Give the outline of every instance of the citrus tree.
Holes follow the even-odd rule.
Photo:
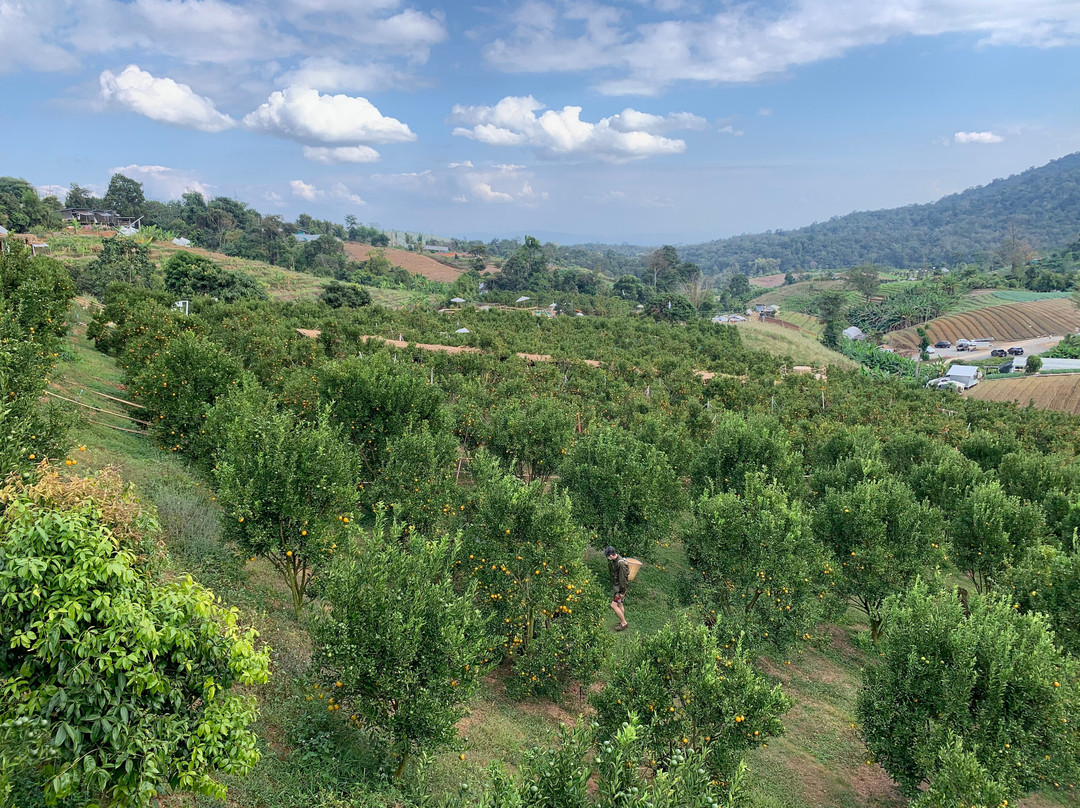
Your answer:
[[[1022,614],[1006,599],[976,595],[969,600],[969,617],[954,592],[935,593],[921,579],[906,593],[891,600],[886,608],[888,629],[879,645],[880,659],[865,671],[857,708],[867,746],[893,779],[911,796],[917,796],[922,782],[934,787],[943,752],[959,738],[990,779],[1000,784],[1009,799],[1049,785],[1076,783],[1080,772],[1080,729],[1077,724],[1080,693],[1080,663],[1060,652],[1042,614]]]
[[[954,506],[947,527],[951,545],[951,556],[956,566],[972,580],[978,592],[986,593],[1009,565],[1022,562],[1025,556],[1041,542],[1045,532],[1045,522],[1040,508],[1007,494],[998,482],[994,480],[974,487],[967,496]]]
[[[461,560],[476,581],[478,603],[492,616],[493,655],[511,660],[514,672],[509,686],[520,692],[558,696],[572,680],[584,684],[590,684],[602,661],[607,639],[602,623],[606,585],[598,586],[583,563],[586,541],[584,533],[573,523],[569,499],[563,494],[546,492],[540,480],[527,483],[501,470],[495,460],[482,452],[472,463],[474,485],[470,502],[466,504],[464,533],[467,558]]]
[[[802,486],[802,472],[800,459],[777,422],[766,416],[751,416],[725,411],[718,416],[714,433],[699,451],[691,469],[691,478],[694,491],[699,494],[706,491],[729,491],[742,492],[745,486],[745,478],[748,473],[763,472],[792,491],[800,491]]]
[[[744,631],[748,644],[764,643],[782,648],[810,637],[826,614],[829,600],[839,583],[833,564],[813,535],[810,517],[801,504],[779,485],[767,482],[761,472],[745,476],[745,494],[725,493],[702,497],[693,505],[691,518],[683,537],[690,563],[699,570],[726,629],[735,636]]]
[[[461,550],[461,537],[426,541],[416,534],[404,542],[400,525],[389,525],[382,511],[370,536],[354,551],[347,552],[328,569],[317,586],[325,609],[315,614],[311,627],[313,668],[328,696],[328,710],[343,711],[356,723],[384,735],[399,759],[396,776],[400,778],[410,754],[444,747],[456,737],[455,723],[467,713],[467,706],[489,665],[489,644],[484,617],[474,604],[475,583],[458,590],[454,579]]]
[[[48,803],[79,793],[83,802],[145,807],[170,788],[222,798],[226,789],[215,777],[220,773],[243,774],[259,760],[255,734],[249,728],[257,716],[254,695],[234,692],[233,685],[251,686],[268,680],[268,652],[255,650],[256,633],[239,625],[237,612],[219,607],[212,593],[183,576],[162,583],[141,570],[132,551],[122,548],[90,503],[68,510],[52,510],[23,497],[9,502],[0,523],[0,602],[0,726],[28,729],[27,743],[34,745],[37,731],[47,734],[49,748],[23,759],[28,766],[14,776],[39,789]]]
[[[839,576],[837,593],[865,614],[869,620],[872,640],[876,643],[882,630],[882,606],[889,595],[906,591],[917,577],[942,556],[943,533],[939,516],[924,503],[916,502],[908,486],[890,477],[881,480],[862,482],[849,491],[830,491],[814,513],[813,524],[818,540],[835,555]]]
[[[683,616],[672,622],[655,634],[644,638],[625,655],[601,692],[592,695],[602,738],[615,738],[630,713],[642,716],[641,736],[653,768],[665,766],[680,749],[709,747],[709,769],[726,782],[735,776],[745,750],[784,732],[780,718],[793,704],[777,685],[772,685],[752,667],[748,653],[739,646],[720,648],[713,632]]]
[[[331,557],[357,502],[356,454],[325,415],[315,424],[299,421],[291,412],[276,409],[272,400],[254,383],[249,383],[222,400],[207,417],[207,429],[217,442],[213,479],[223,511],[223,536],[247,555],[266,558],[288,584],[296,614],[302,611],[308,586],[317,568]]]
[[[663,453],[622,430],[602,429],[587,436],[574,445],[560,468],[560,483],[570,495],[575,517],[586,527],[597,532],[600,545],[615,544],[623,555],[649,557],[655,543],[668,537],[673,516],[677,512],[682,493],[679,481]]]
[[[1023,612],[1040,612],[1046,616],[1054,632],[1056,641],[1069,653],[1080,659],[1080,626],[1076,618],[1077,605],[1080,601],[1080,553],[1066,551],[1050,545],[1039,545],[1019,564],[1004,573],[1001,590]]]

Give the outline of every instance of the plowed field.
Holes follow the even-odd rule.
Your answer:
[[[997,342],[1030,338],[1047,335],[1063,335],[1080,330],[1080,313],[1070,299],[1052,299],[993,306],[933,319],[924,326],[931,343],[941,340],[955,342],[959,339],[989,338]],[[914,327],[890,333],[886,340],[895,347],[917,348],[919,339]]]
[[[1032,401],[1036,407],[1067,412],[1080,415],[1080,374],[1064,374],[1041,376],[1019,376],[1012,378],[983,382],[967,391],[965,395],[976,399],[996,401],[1014,401],[1023,406]]]
[[[443,264],[425,255],[419,253],[391,248],[381,248],[392,265],[399,266],[411,273],[422,275],[430,280],[449,283],[457,279],[463,271]],[[352,260],[363,261],[367,259],[368,255],[374,248],[370,245],[353,242],[345,242],[346,255]]]

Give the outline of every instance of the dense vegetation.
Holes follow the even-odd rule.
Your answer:
[[[792,702],[769,666],[828,643],[830,625],[845,618],[866,627],[858,724],[871,754],[919,805],[1001,804],[1040,789],[1072,800],[1080,774],[1080,672],[1075,661],[1080,469],[1077,423],[1071,416],[934,394],[906,381],[904,362],[877,375],[831,367],[824,376],[785,374],[791,359],[748,351],[736,327],[713,325],[684,294],[699,273],[669,248],[648,255],[646,276],[619,279],[613,296],[590,296],[595,316],[539,318],[527,311],[382,307],[340,283],[317,301],[280,302],[211,262],[174,257],[161,271],[131,243],[118,241],[75,272],[79,285],[101,296],[86,333],[123,373],[123,400],[138,406],[142,437],[170,455],[194,488],[210,487],[212,510],[196,511],[168,485],[157,492],[161,521],[106,475],[84,477],[37,464],[68,449],[68,425],[38,403],[63,348],[74,285],[62,264],[14,248],[0,255],[0,380],[4,382],[2,474],[11,476],[0,517],[0,621],[0,793],[28,806],[53,799],[138,806],[169,790],[218,795],[226,782],[241,804],[605,806],[750,806],[747,755],[782,735]],[[593,716],[516,759],[516,771],[497,763],[457,789],[427,783],[431,756],[460,744],[461,723],[486,675],[516,704],[559,700]],[[273,618],[258,609],[226,610],[160,551],[161,531],[184,537],[215,559],[202,573],[246,559],[279,594],[298,653],[268,659],[253,630]],[[608,574],[597,549],[609,543],[648,561],[685,555],[662,620],[616,636],[607,630]],[[494,292],[536,297],[563,282],[534,239],[509,253]],[[268,713],[282,694],[294,718],[283,738],[255,742],[255,697]],[[280,773],[272,795],[244,791],[279,758],[318,774],[312,781]],[[859,299],[814,297],[830,323],[877,294],[851,280]],[[228,600],[251,581],[241,568],[216,589]],[[111,686],[96,689],[77,659],[93,659]],[[459,347],[459,352],[394,347],[388,340]],[[329,267],[339,254],[328,241],[310,253]],[[749,289],[741,275],[724,292],[737,299]],[[630,602],[632,625],[651,604]],[[191,536],[188,520],[215,538]]]

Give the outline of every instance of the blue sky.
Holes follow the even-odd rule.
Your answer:
[[[793,228],[850,212],[928,201],[1080,150],[1080,0],[826,0],[727,2],[660,0],[441,3],[395,0],[0,0],[0,171],[62,193],[72,181],[102,192],[114,170],[141,180],[149,198],[176,199],[187,189],[242,199],[264,213],[313,215],[449,236],[540,235],[567,243],[587,238],[628,243],[688,243],[747,232]]]

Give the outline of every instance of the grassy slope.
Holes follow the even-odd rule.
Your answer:
[[[761,351],[783,357],[790,357],[796,365],[810,365],[816,367],[834,365],[851,368],[856,367],[857,363],[838,353],[826,348],[812,335],[751,319],[744,323],[738,323],[737,327],[744,344],[750,350]]]
[[[191,573],[259,627],[263,641],[272,648],[273,679],[260,693],[263,760],[247,779],[229,778],[229,805],[302,808],[316,803],[323,788],[360,782],[367,763],[363,748],[339,719],[330,716],[306,681],[309,647],[306,633],[292,616],[287,592],[264,562],[247,563],[221,544],[216,506],[207,485],[172,455],[155,449],[147,438],[86,423],[73,436],[86,450],[73,452],[82,469],[116,464],[158,510],[175,571]],[[753,804],[765,808],[810,808],[814,806],[843,806],[853,808],[898,808],[905,802],[877,764],[869,763],[853,723],[859,672],[868,655],[852,640],[859,628],[854,622],[833,628],[833,645],[821,650],[808,649],[786,658],[760,660],[764,670],[788,689],[798,703],[786,719],[787,735],[749,753],[749,789]],[[521,704],[507,699],[497,675],[489,678],[470,716],[459,725],[463,748],[438,755],[431,764],[431,787],[452,792],[461,781],[478,781],[482,768],[491,760],[519,761],[523,749],[545,741],[560,721],[571,721],[588,704],[574,693],[561,705],[544,702]],[[682,575],[694,575],[679,543],[658,546],[655,563],[644,567],[632,587],[627,613],[633,629],[617,636],[611,664],[618,664],[618,648],[664,625],[677,607],[677,583]],[[119,370],[89,345],[77,325],[68,356],[54,382],[66,390],[94,388],[123,395]],[[752,326],[743,336],[790,341],[799,334],[768,326]],[[604,581],[607,563],[598,554],[588,560],[599,586]],[[218,804],[187,796],[168,798],[169,806]],[[1036,797],[1021,804],[1036,808],[1058,804]]]

